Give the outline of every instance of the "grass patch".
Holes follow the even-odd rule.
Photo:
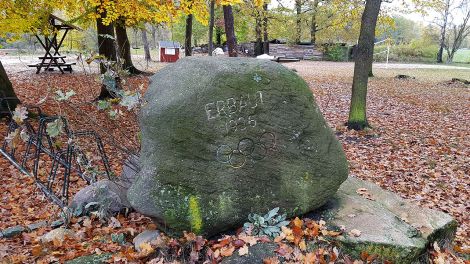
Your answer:
[[[461,63],[470,64],[470,49],[459,49],[454,56],[454,63]]]

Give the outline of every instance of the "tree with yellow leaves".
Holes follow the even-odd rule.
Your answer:
[[[62,9],[68,8],[70,4],[70,0],[58,1],[32,0],[0,0],[0,36],[13,40],[20,38],[22,34],[29,33],[35,34],[40,32],[45,35],[49,35],[54,29],[49,22],[49,17],[54,11]]]
[[[254,49],[254,53],[256,56],[265,53],[269,53],[268,28],[268,12],[267,8],[270,1],[268,0],[264,1],[260,0],[244,0],[241,10],[242,15],[250,17],[254,19],[255,43]]]

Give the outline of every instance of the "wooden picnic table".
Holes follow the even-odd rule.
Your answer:
[[[72,72],[72,66],[77,63],[69,63],[65,61],[66,56],[62,56],[59,51],[67,34],[70,30],[75,29],[82,30],[74,26],[68,24],[63,20],[51,14],[49,20],[50,24],[55,27],[56,31],[50,36],[45,35],[43,40],[38,34],[36,37],[41,45],[45,51],[45,55],[38,57],[41,61],[35,64],[30,64],[27,66],[37,68],[36,74],[40,73],[41,69],[44,69],[44,71],[51,71],[55,69],[53,68],[58,68],[61,73],[67,72]],[[64,33],[61,37],[58,41],[58,32],[63,29]]]

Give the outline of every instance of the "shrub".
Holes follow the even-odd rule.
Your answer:
[[[332,61],[347,61],[348,59],[348,55],[349,47],[344,45],[345,44],[324,44],[322,48],[327,60]]]
[[[389,61],[404,61],[427,62],[435,60],[438,50],[438,45],[433,43],[429,43],[421,39],[416,39],[408,43],[402,43],[395,45],[391,46],[389,57]],[[386,49],[386,46],[375,47],[374,54],[378,54],[373,57],[377,61],[384,61],[386,58],[386,53],[379,53]]]

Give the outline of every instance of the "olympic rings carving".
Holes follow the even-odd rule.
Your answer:
[[[269,151],[275,149],[277,141],[275,134],[271,132],[264,132],[255,140],[247,137],[240,139],[235,149],[228,145],[224,144],[220,145],[217,149],[216,154],[216,158],[219,162],[224,163],[228,165],[233,168],[238,169],[243,167],[250,160],[254,162],[262,160],[267,157]]]

